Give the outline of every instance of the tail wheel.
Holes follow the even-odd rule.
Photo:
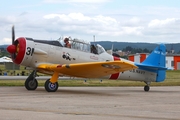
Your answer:
[[[45,83],[45,88],[47,92],[56,92],[58,88],[58,82],[52,83],[51,84],[50,79],[48,79]]]
[[[150,89],[151,88],[147,85],[145,86],[144,87],[144,91],[148,92]]]
[[[38,84],[37,80],[36,79],[32,80],[28,80],[28,78],[25,82],[25,88],[28,90],[35,90],[37,88]]]

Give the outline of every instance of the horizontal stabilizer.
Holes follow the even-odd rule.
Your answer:
[[[162,66],[156,66],[148,64],[149,65],[145,64],[137,63],[134,65],[138,66],[139,70],[140,69],[151,71],[162,70],[167,70],[167,68]]]

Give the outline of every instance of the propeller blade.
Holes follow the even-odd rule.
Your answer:
[[[14,43],[15,39],[15,38],[14,25],[13,27],[12,25],[12,45]]]

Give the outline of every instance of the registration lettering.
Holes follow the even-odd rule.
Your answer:
[[[145,74],[145,71],[144,71],[137,69],[131,69],[133,70],[129,70],[129,71],[134,73]]]
[[[98,57],[94,56],[90,56],[90,59],[97,60],[98,60]]]
[[[165,55],[165,53],[158,51],[155,50],[154,53],[158,54]]]

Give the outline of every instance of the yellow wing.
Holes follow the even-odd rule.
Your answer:
[[[38,67],[38,69],[43,70],[52,71],[60,73],[65,75],[77,77],[90,78],[96,78],[106,76],[112,74],[129,70],[137,68],[137,66],[128,62],[122,61],[108,61],[106,62],[91,62],[85,63],[67,64],[62,65],[56,64],[40,64]]]

